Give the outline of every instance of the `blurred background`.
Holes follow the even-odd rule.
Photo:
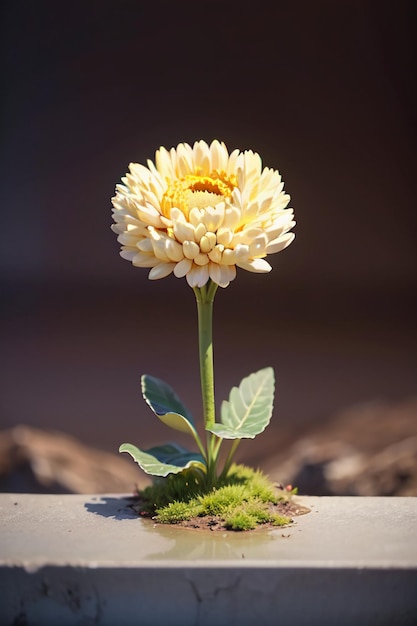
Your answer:
[[[168,148],[184,141],[222,139],[228,147],[259,151],[265,165],[280,170],[296,216],[296,239],[288,249],[269,258],[274,270],[266,276],[240,272],[228,288],[217,293],[215,305],[215,363],[217,404],[242,377],[266,365],[274,366],[277,382],[274,417],[264,434],[240,445],[238,459],[265,469],[277,480],[297,484],[302,493],[336,493],[417,495],[416,225],[414,184],[416,167],[415,1],[356,0],[242,3],[237,1],[163,2],[88,0],[70,2],[6,0],[2,6],[2,239],[1,252],[2,312],[2,352],[0,435],[0,490],[125,491],[147,482],[137,466],[116,451],[125,440],[144,448],[172,439],[189,442],[158,423],[140,396],[140,375],[147,372],[171,384],[200,421],[200,410],[195,297],[185,281],[171,277],[151,283],[144,271],[121,259],[115,235],[111,231],[111,198],[130,161],[144,163],[162,144]]]

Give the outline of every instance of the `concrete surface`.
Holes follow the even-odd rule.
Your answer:
[[[310,514],[294,518],[294,524],[285,528],[244,533],[197,531],[168,526],[155,526],[151,521],[138,518],[130,511],[128,497],[111,494],[103,496],[64,495],[0,494],[0,587],[1,591],[0,624],[60,625],[71,624],[153,624],[209,625],[258,624],[416,624],[417,617],[417,498],[299,497],[300,503],[311,508]]]

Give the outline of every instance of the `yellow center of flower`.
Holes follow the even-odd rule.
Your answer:
[[[180,209],[187,219],[191,208],[205,208],[209,206],[214,206],[226,198],[230,197],[234,188],[237,186],[236,175],[228,175],[224,172],[213,171],[209,176],[203,176],[195,174],[189,174],[182,178],[170,181],[161,203],[163,212],[166,217],[170,217],[170,209],[174,207]]]

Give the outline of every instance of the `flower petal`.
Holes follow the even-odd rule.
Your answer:
[[[186,278],[188,283],[192,288],[197,287],[202,287],[206,284],[209,279],[209,274],[208,265],[200,266],[195,266],[194,264],[190,271],[187,273]]]
[[[167,150],[162,146],[155,154],[155,161],[157,170],[164,179],[168,178],[172,179],[175,178],[175,173],[170,156]]]
[[[152,254],[148,254],[140,252],[137,252],[132,260],[132,264],[136,267],[154,267],[162,262]]]
[[[214,140],[210,145],[211,161],[211,169],[215,171],[220,172],[226,170],[228,157],[228,152],[226,147],[224,143],[220,143],[218,140]]]
[[[174,274],[177,278],[181,278],[185,276],[190,270],[192,266],[192,260],[185,258],[183,260],[177,263],[174,269]]]
[[[132,262],[137,253],[137,251],[132,249],[122,249],[120,252],[120,256],[124,259]]]
[[[150,280],[154,280],[158,279],[163,278],[171,274],[175,266],[175,263],[162,263],[157,265],[150,270],[148,277]]]
[[[174,232],[175,236],[179,242],[183,243],[186,241],[194,241],[195,237],[194,236],[194,227],[187,222],[181,223],[183,222],[174,222],[173,227]]]
[[[200,252],[200,248],[198,244],[192,241],[184,241],[182,248],[183,250],[184,256],[189,259],[194,259]]]
[[[178,242],[171,238],[167,238],[165,244],[166,251],[168,258],[172,261],[177,262],[181,261],[184,257],[183,251],[183,247]]]
[[[279,238],[272,241],[266,247],[266,252],[269,254],[278,252],[288,247],[295,237],[295,233],[289,233],[284,235]]]
[[[194,143],[193,150],[194,163],[198,165],[198,169],[197,174],[204,176],[208,176],[210,173],[212,168],[211,165],[211,156],[209,147],[205,141],[202,140]]]
[[[272,267],[268,262],[263,259],[255,259],[251,261],[245,262],[238,261],[236,264],[239,267],[248,271],[256,273],[266,273],[271,271]]]
[[[221,266],[214,263],[210,263],[209,268],[209,274],[211,279],[218,285],[223,288],[227,287],[232,280],[236,277],[236,268],[234,265],[230,266]]]

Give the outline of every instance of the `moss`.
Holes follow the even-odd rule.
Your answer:
[[[157,511],[158,520],[163,523],[177,523],[181,521],[187,520],[200,514],[200,510],[201,508],[198,503],[194,501],[188,502],[175,501],[163,507]]]
[[[149,486],[144,489],[140,494],[145,503],[146,511],[153,512],[176,501],[181,502],[188,502],[194,497],[203,491],[204,487],[204,483],[202,477],[191,471],[186,471],[180,474],[171,474],[164,478],[158,478]]]
[[[234,530],[246,530],[254,528],[258,525],[270,523],[275,526],[281,525],[285,525],[291,522],[290,518],[278,515],[271,512],[269,504],[257,498],[254,498],[244,503],[230,509],[225,515],[225,526]]]
[[[292,520],[288,517],[276,514],[275,514],[271,516],[271,520],[272,525],[277,526],[283,526],[289,524]]]
[[[236,511],[228,516],[225,520],[225,527],[232,530],[238,531],[251,530],[256,527],[257,523],[256,519],[252,516],[248,514],[243,511]]]
[[[245,489],[250,491],[251,497],[260,499],[261,501],[266,502],[276,503],[278,499],[275,486],[271,482],[266,475],[259,470],[253,470],[253,469],[243,465],[233,465],[226,480],[226,484],[237,485],[244,485]]]
[[[237,485],[231,484],[214,490],[209,493],[198,498],[202,506],[203,514],[208,515],[222,515],[231,508],[241,504],[243,502],[247,501],[250,494],[247,486],[242,484]]]
[[[207,492],[201,475],[188,472],[157,480],[140,494],[143,502],[143,510],[154,516],[155,520],[160,523],[177,524],[193,518],[202,517],[214,518],[224,527],[235,530],[250,530],[261,524],[284,525],[290,523],[291,519],[274,512],[274,506],[281,500],[287,500],[291,497],[290,493],[278,490],[262,472],[242,465],[233,465],[226,479]]]

